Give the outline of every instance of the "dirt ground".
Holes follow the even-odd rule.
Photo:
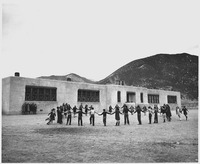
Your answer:
[[[2,162],[11,163],[23,162],[28,163],[56,162],[57,163],[83,163],[103,163],[107,162],[112,163],[123,163],[146,162],[150,163],[155,162],[198,162],[198,110],[191,110],[188,114],[189,118],[187,122],[182,114],[182,121],[179,120],[174,111],[172,111],[172,121],[164,123],[161,116],[159,116],[159,124],[148,124],[148,115],[142,114],[142,125],[138,125],[136,114],[132,115],[129,113],[130,125],[123,125],[123,115],[121,115],[121,122],[120,126],[115,126],[115,122],[114,115],[108,115],[107,120],[107,126],[103,127],[102,116],[95,115],[95,126],[91,126],[89,123],[89,116],[83,116],[84,127],[77,126],[77,117],[72,119],[72,125],[70,126],[65,125],[66,119],[62,125],[56,123],[56,121],[51,125],[46,125],[45,119],[48,115],[28,115],[2,116]]]

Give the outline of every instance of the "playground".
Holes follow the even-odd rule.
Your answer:
[[[159,114],[158,124],[148,124],[148,112],[145,116],[142,112],[142,125],[138,125],[137,118],[137,114],[133,115],[129,114],[130,125],[124,125],[124,116],[120,114],[120,126],[115,126],[115,120],[114,115],[107,115],[107,126],[103,126],[102,116],[95,115],[95,126],[91,126],[89,123],[89,116],[83,116],[83,126],[77,126],[77,117],[72,117],[72,125],[66,125],[66,118],[63,119],[64,124],[57,124],[56,119],[52,125],[46,125],[45,119],[47,118],[47,114],[25,115],[2,115],[2,162],[9,163],[44,163],[101,163],[133,163],[138,162],[142,163],[161,162],[198,162],[198,109],[194,110],[190,110],[188,114],[188,121],[186,121],[183,114],[180,122],[174,110],[172,113],[172,121],[163,123],[162,116]]]

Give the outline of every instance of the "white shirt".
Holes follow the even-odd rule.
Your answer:
[[[91,114],[95,114],[95,113],[94,109],[91,109]]]

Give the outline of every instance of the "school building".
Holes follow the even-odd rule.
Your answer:
[[[72,108],[75,104],[78,107],[82,103],[83,105],[87,104],[88,106],[93,105],[96,111],[101,112],[104,108],[107,109],[111,105],[113,108],[117,103],[120,107],[125,103],[129,105],[138,105],[138,104],[142,106],[147,105],[152,105],[156,104],[158,105],[169,104],[173,110],[177,106],[181,106],[181,101],[180,92],[161,90],[153,89],[149,89],[141,87],[127,86],[122,83],[116,84],[105,84],[107,85],[84,83],[80,82],[66,81],[53,80],[37,78],[28,78],[17,76],[10,76],[12,77],[2,78],[2,114],[21,114],[22,106],[25,103],[35,103],[37,106],[37,114],[42,113],[48,113],[51,109],[61,105],[64,103],[69,103]]]

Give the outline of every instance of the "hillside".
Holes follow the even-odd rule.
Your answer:
[[[149,88],[162,89],[180,91],[182,98],[191,99],[198,99],[198,56],[191,55],[186,53],[176,54],[172,55],[168,54],[160,54],[145,58],[133,61],[127,64],[120,68],[110,75],[104,79],[98,82],[100,84],[113,83],[117,80],[123,80],[126,85],[140,86]]]
[[[135,60],[127,64],[120,68],[104,79],[97,82],[88,79],[72,73],[68,75],[62,76],[54,76],[56,75],[48,76],[43,76],[38,78],[40,78],[69,81],[90,83],[105,84],[110,83],[115,84],[117,79],[125,82],[125,85],[129,85],[138,86],[149,88],[169,90],[180,91],[183,99],[198,100],[198,56],[192,55],[185,53],[181,54],[159,54],[145,58],[141,59]]]
[[[63,76],[51,75],[53,76],[42,76],[38,78],[47,79],[58,80],[67,81],[80,82],[91,83],[95,83],[95,82],[86,78],[85,78],[73,73],[70,73],[70,74]]]

